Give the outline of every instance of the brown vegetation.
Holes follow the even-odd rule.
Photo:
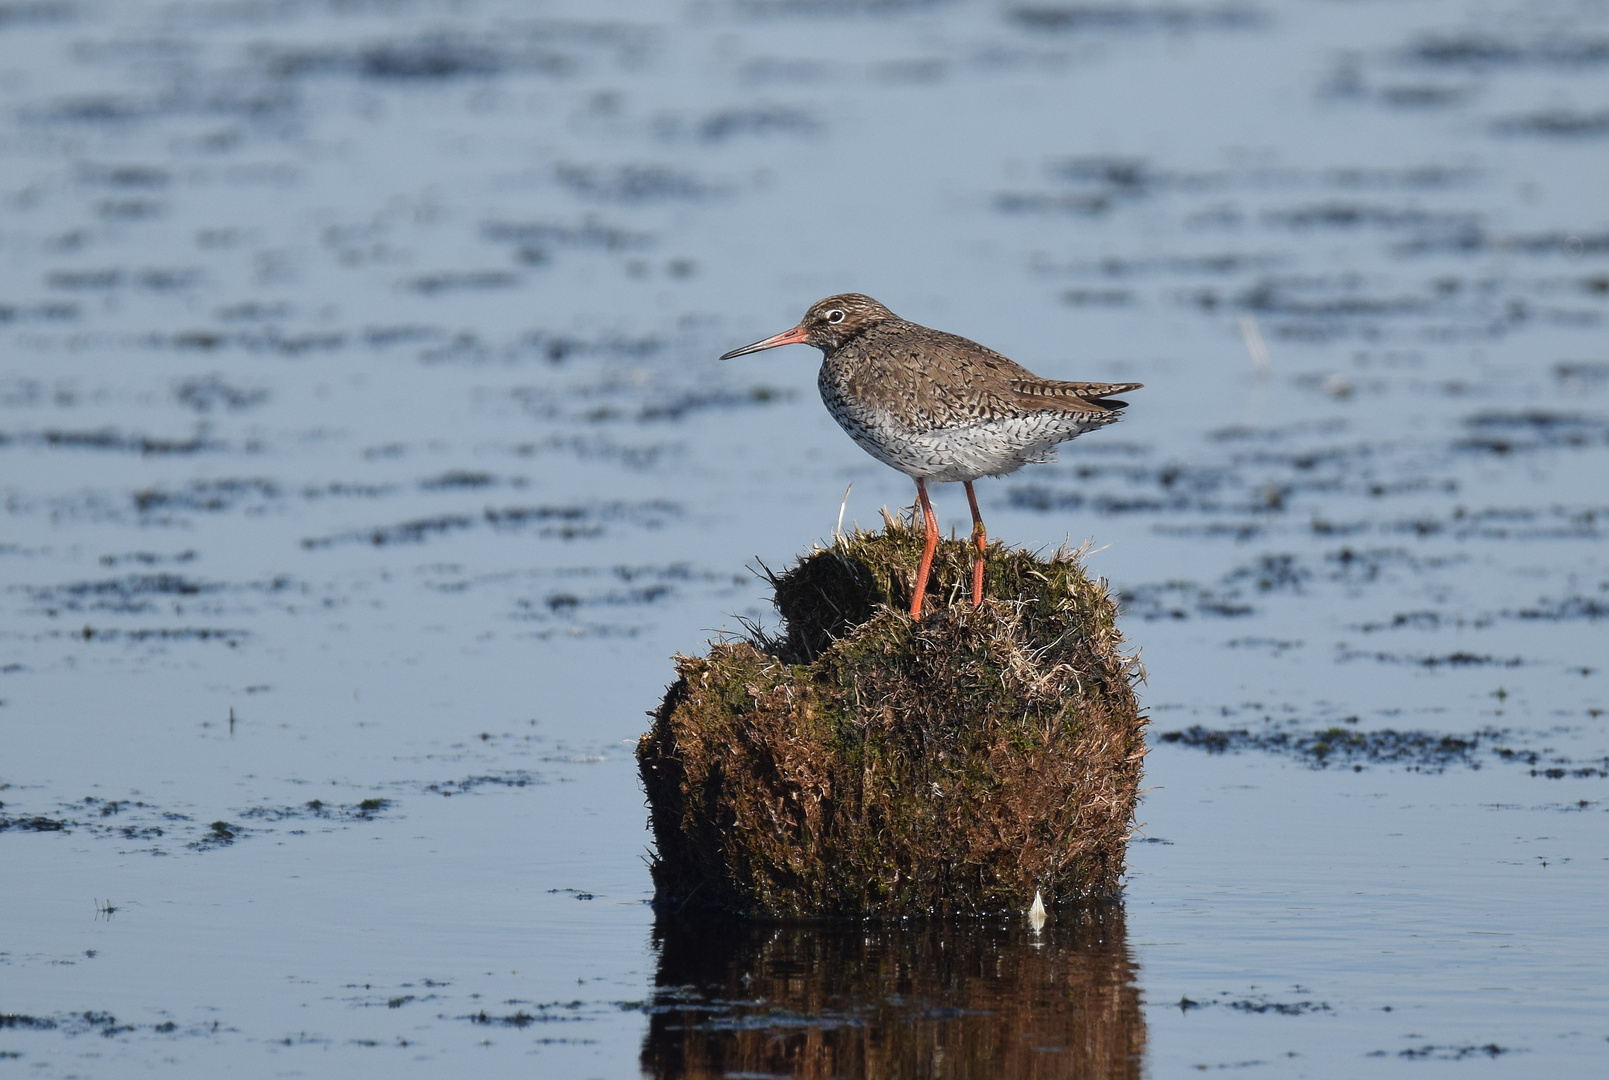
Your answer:
[[[1117,892],[1145,748],[1133,685],[1140,672],[1114,626],[1115,606],[1102,585],[1087,578],[1073,551],[1047,557],[991,545],[984,604],[975,610],[962,601],[970,585],[971,547],[957,540],[941,542],[934,566],[935,594],[951,601],[914,623],[906,613],[922,536],[891,522],[882,533],[858,533],[811,552],[773,581],[783,633],[714,645],[707,657],[677,657],[678,674],[637,749],[657,850],[652,869],[660,905],[706,907],[768,917],[893,916],[1024,910],[1038,889],[1050,904],[1108,896]]]

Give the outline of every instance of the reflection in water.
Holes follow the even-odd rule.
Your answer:
[[[779,925],[703,919],[662,919],[654,931],[660,962],[642,1061],[645,1074],[656,1077],[992,1077],[1074,1078],[1139,1077],[1145,1033],[1120,905],[1083,913],[1061,912],[1037,935],[1020,918],[1001,924],[942,922],[896,926],[845,923]]]

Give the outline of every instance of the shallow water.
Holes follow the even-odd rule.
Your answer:
[[[1600,4],[1068,4],[756,0],[665,5],[357,2],[38,3],[0,3],[0,612],[0,1067],[32,1076],[438,1074],[445,1068],[561,1075],[1005,1075],[1175,1074],[1193,1068],[1285,1076],[1600,1075],[1609,1056],[1605,679],[1609,506],[1609,214],[1609,11]],[[1090,564],[1124,595],[1155,733],[1124,906],[1091,925],[713,930],[653,922],[632,746],[680,651],[769,611],[753,559],[775,566],[846,518],[872,525],[910,486],[843,438],[814,395],[814,354],[800,348],[719,364],[720,351],[788,327],[821,294],[866,290],[906,317],[982,340],[1048,377],[1143,380],[1126,420],[980,492],[992,536],[1032,546],[1093,540]],[[966,528],[959,490],[937,490],[945,525]]]

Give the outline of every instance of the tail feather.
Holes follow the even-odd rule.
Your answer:
[[[1037,405],[1058,407],[1080,412],[1106,412],[1126,408],[1127,402],[1115,399],[1113,395],[1143,388],[1141,383],[1114,383],[1072,382],[1041,379],[1012,381],[1012,389],[1020,398]]]

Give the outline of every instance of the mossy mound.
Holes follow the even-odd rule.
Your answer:
[[[678,674],[637,750],[657,850],[651,870],[661,906],[713,908],[766,917],[875,916],[1021,911],[1039,889],[1049,904],[1117,893],[1145,749],[1133,683],[1140,666],[1122,652],[1112,599],[1067,550],[1049,556],[991,545],[983,606],[970,607],[972,547],[960,540],[940,541],[929,604],[919,622],[906,613],[921,549],[921,534],[892,522],[880,533],[858,533],[808,555],[773,581],[783,636],[715,644],[707,657],[677,657]]]

